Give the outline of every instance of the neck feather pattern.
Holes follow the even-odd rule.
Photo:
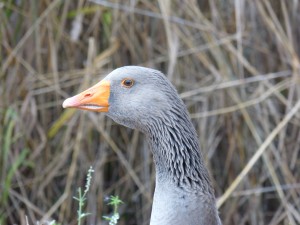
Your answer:
[[[200,149],[196,132],[193,125],[190,120],[185,106],[182,101],[178,99],[177,101],[173,102],[171,109],[159,116],[150,117],[150,122],[147,130],[147,134],[153,154],[156,167],[156,171],[158,182],[159,180],[170,179],[177,187],[192,191],[199,191],[199,189],[203,192],[213,194],[208,172],[204,164]]]

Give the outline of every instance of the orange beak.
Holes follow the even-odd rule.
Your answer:
[[[108,112],[109,105],[110,87],[110,82],[108,81],[100,81],[100,82],[88,89],[84,91],[79,94],[74,96],[67,99],[63,102],[63,108],[76,108],[84,110],[99,112]]]

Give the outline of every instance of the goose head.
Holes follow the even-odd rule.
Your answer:
[[[176,90],[173,86],[161,72],[148,68],[133,66],[128,66],[119,68],[113,71],[97,84],[79,94],[65,100],[63,104],[63,108],[74,108],[105,113],[116,122],[130,128],[137,129],[146,134],[150,143],[156,167],[156,184],[153,203],[151,219],[150,225],[175,225],[179,224],[194,225],[220,225],[221,223],[217,212],[213,190],[210,181],[208,172],[205,166],[201,155],[196,132],[190,120],[186,107],[178,95]]]
[[[149,118],[163,118],[167,112],[171,109],[171,106],[176,98],[177,93],[172,85],[160,71],[147,68],[135,66],[127,66],[116,69],[109,74],[97,84],[75,96],[66,99],[63,103],[63,108],[76,108],[84,110],[99,112],[103,112],[116,122],[130,128],[146,132],[146,128],[149,123]]]

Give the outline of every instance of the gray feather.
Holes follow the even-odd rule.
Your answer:
[[[208,172],[206,168],[201,154],[197,135],[189,116],[186,108],[183,102],[179,97],[176,90],[173,86],[161,72],[151,69],[134,66],[120,68],[114,71],[104,79],[111,81],[111,86],[110,107],[107,115],[117,122],[131,128],[140,130],[144,133],[148,139],[153,155],[156,168],[156,186],[152,211],[151,221],[150,225],[217,225],[221,224],[216,207],[214,193],[210,180]],[[120,84],[123,78],[132,78],[136,83],[129,89],[120,88]]]

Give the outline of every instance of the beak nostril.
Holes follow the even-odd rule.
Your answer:
[[[84,97],[91,97],[93,95],[89,93],[87,94],[85,94]]]

